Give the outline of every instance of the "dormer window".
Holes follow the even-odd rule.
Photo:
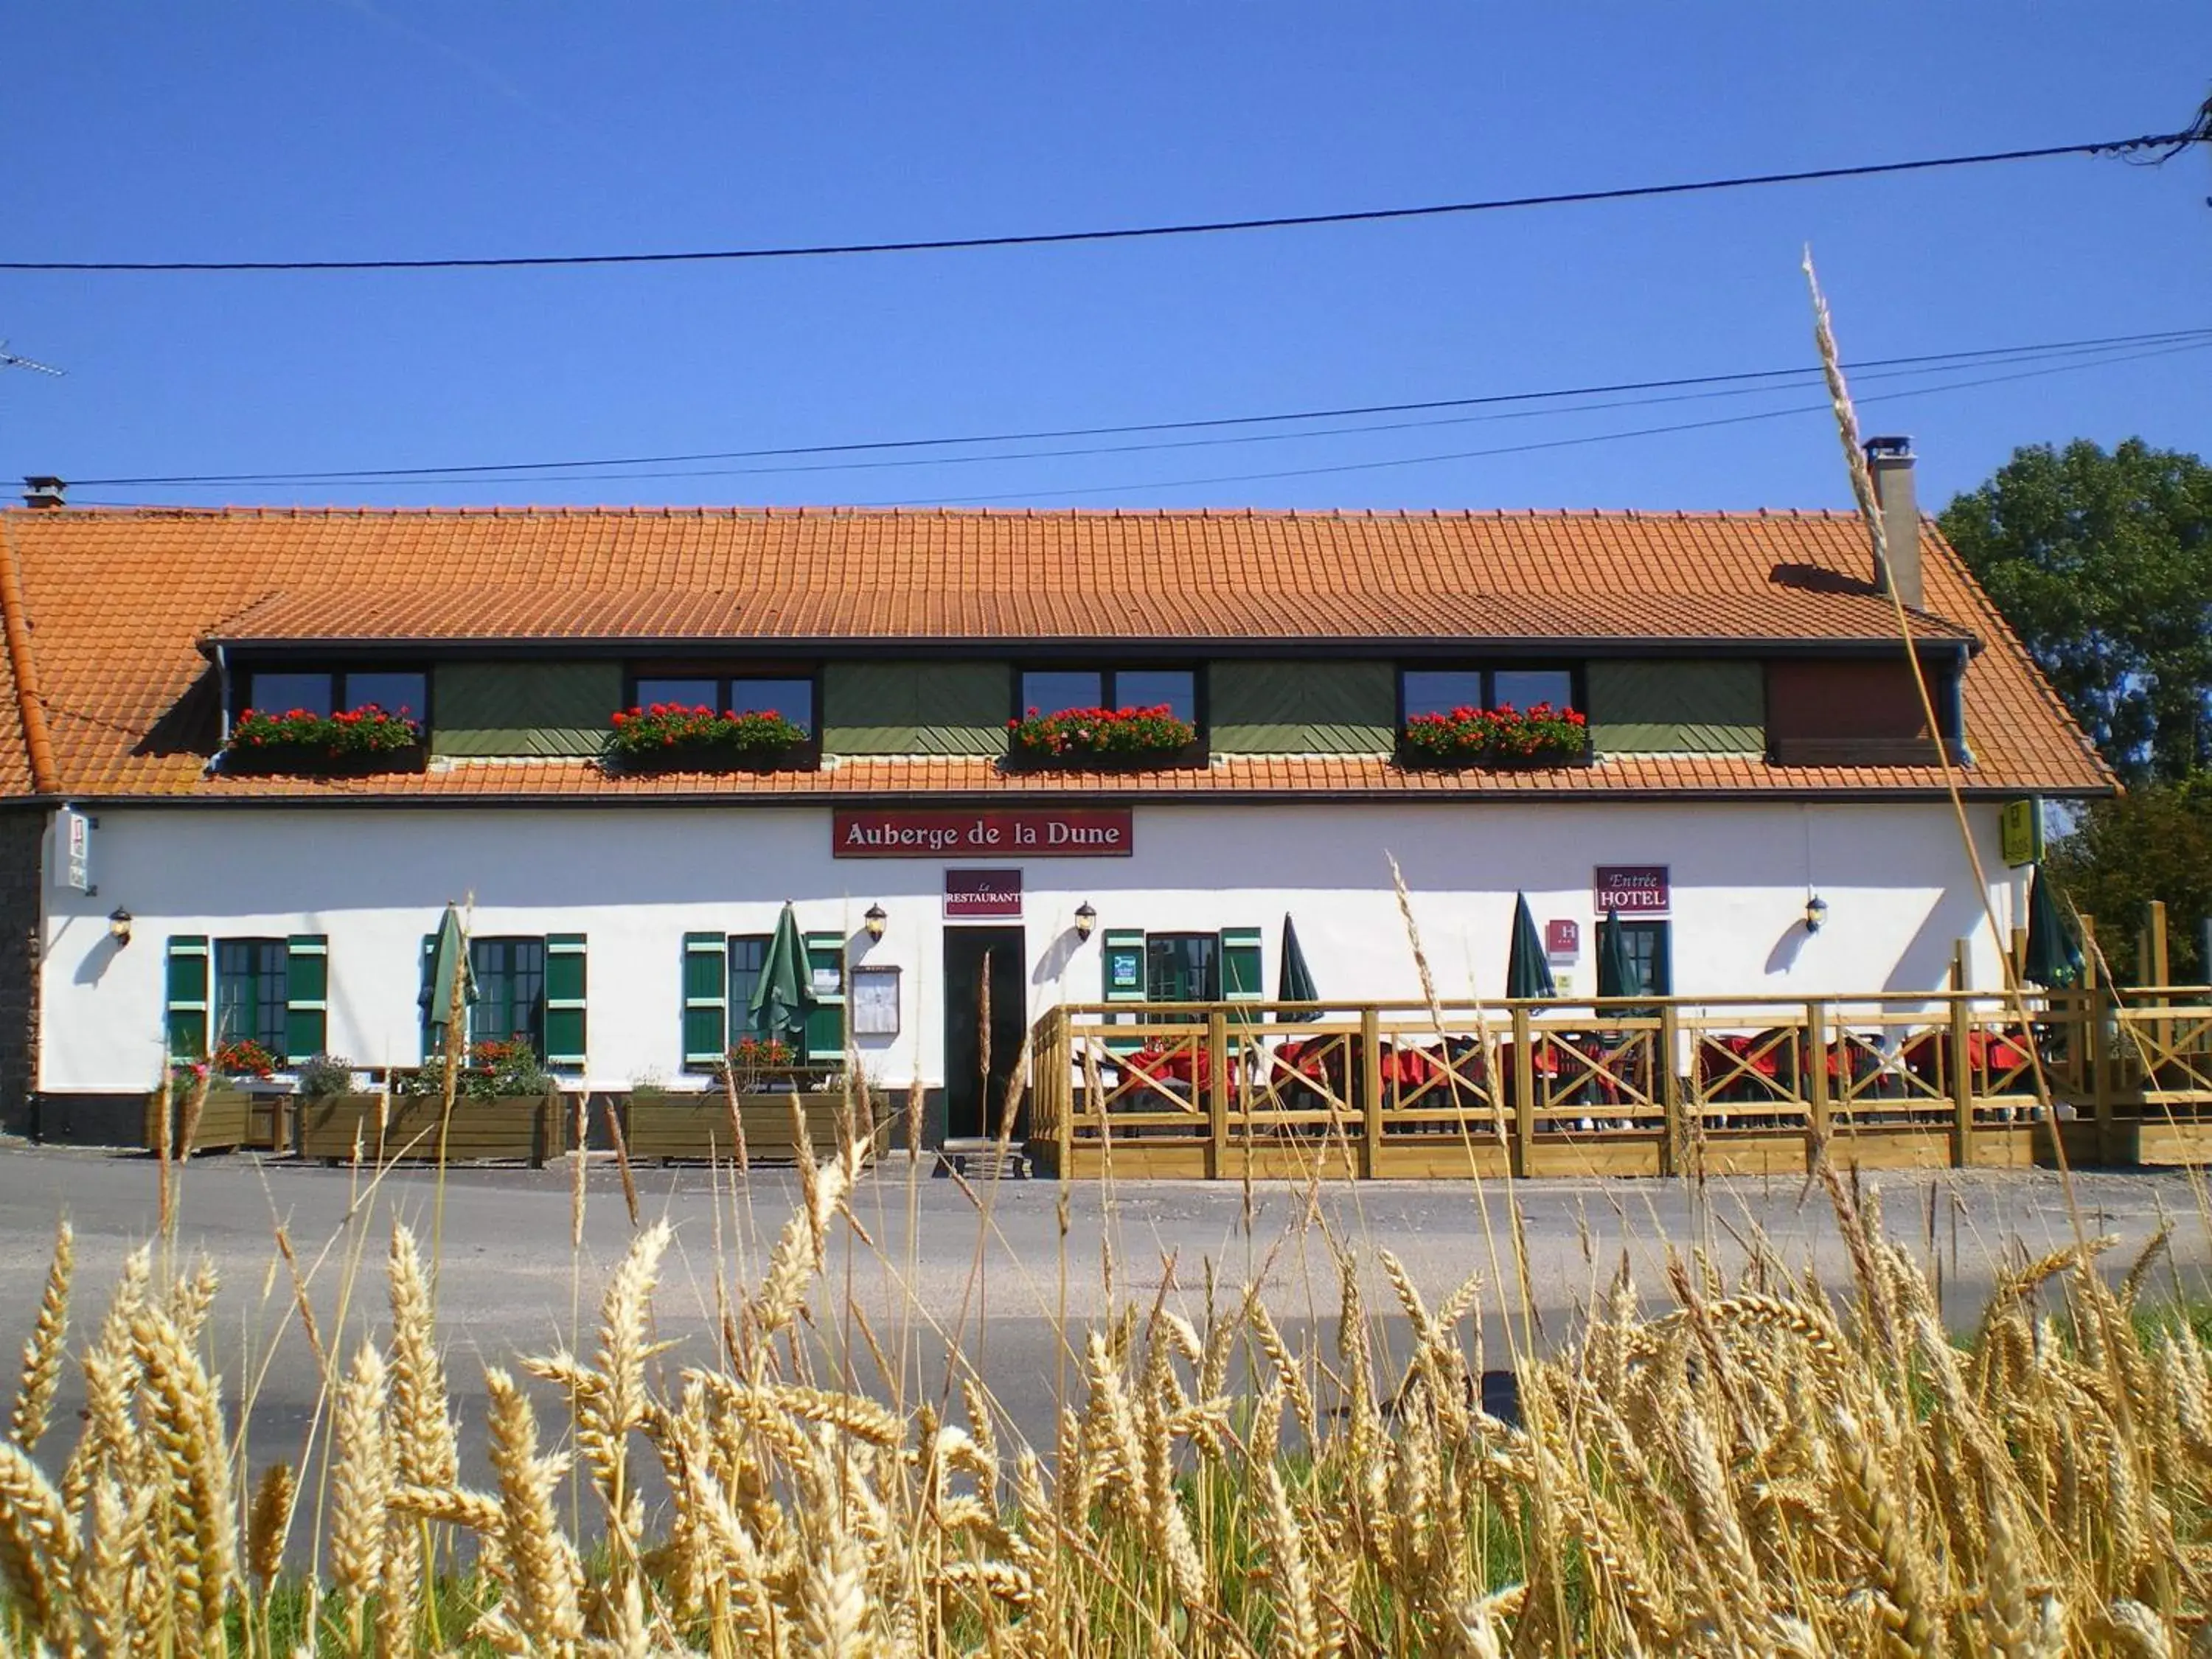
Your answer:
[[[428,694],[427,672],[414,669],[367,668],[337,671],[301,671],[288,669],[254,669],[248,672],[240,707],[279,714],[297,709],[324,716],[373,706],[390,714],[404,713],[417,721],[427,723]]]
[[[1074,708],[1146,708],[1165,706],[1176,719],[1197,725],[1197,673],[1188,668],[1085,668],[1031,670],[1020,674],[1018,717],[1033,711],[1048,715]]]
[[[684,708],[706,708],[714,713],[775,713],[811,735],[816,732],[814,679],[794,676],[679,674],[637,675],[629,706],[647,709],[657,704],[672,704]]]

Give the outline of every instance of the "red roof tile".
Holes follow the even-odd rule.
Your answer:
[[[1863,579],[1871,560],[1860,522],[1844,514],[1024,513],[750,510],[228,511],[7,511],[62,789],[75,795],[324,798],[722,794],[745,799],[878,793],[1217,793],[1324,789],[1414,796],[1729,790],[1858,792],[1940,787],[1935,769],[1776,769],[1749,760],[1613,760],[1581,770],[1531,775],[1402,774],[1378,761],[1237,759],[1204,771],[1092,779],[1001,773],[988,761],[848,763],[820,774],[741,779],[610,780],[589,764],[460,765],[417,778],[325,781],[213,779],[168,729],[186,695],[210,696],[201,641],[733,639],[938,641],[1510,638],[1844,644],[1896,638],[1893,611]],[[2110,779],[1996,614],[1930,526],[1927,555],[1928,612],[1916,631],[1986,642],[1966,683],[1976,789],[2098,792]],[[0,718],[0,794],[31,790],[14,698]]]

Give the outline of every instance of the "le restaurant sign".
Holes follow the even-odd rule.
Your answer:
[[[1133,811],[1129,808],[1008,808],[986,811],[848,809],[833,812],[833,855],[842,858],[947,858],[1017,854],[1025,857],[1127,857],[1133,852]]]

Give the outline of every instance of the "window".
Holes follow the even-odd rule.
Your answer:
[[[543,936],[479,937],[470,940],[470,973],[476,996],[468,1011],[468,1042],[526,1040],[548,1071],[581,1072],[586,1059],[586,935],[550,934]],[[422,1052],[426,1060],[434,1057],[428,1012],[434,1003],[428,975],[436,941],[434,934],[422,939]]]
[[[749,674],[696,674],[638,675],[634,678],[631,707],[647,708],[660,702],[690,708],[706,707],[716,712],[776,713],[811,735],[815,732],[815,683],[811,677]]]
[[[509,1041],[518,1037],[529,1041],[534,1052],[544,1054],[546,950],[543,938],[479,938],[470,940],[471,967],[477,994],[470,1016],[471,1041]]]
[[[1556,708],[1580,708],[1576,672],[1566,665],[1492,668],[1406,669],[1401,674],[1401,722],[1417,715],[1446,714],[1460,707],[1491,708],[1509,705],[1522,710],[1546,702]]]
[[[1019,717],[1033,709],[1045,715],[1078,708],[1149,708],[1164,705],[1177,717],[1195,726],[1199,721],[1197,675],[1193,668],[1058,669],[1024,671],[1019,677]]]
[[[165,1015],[171,1056],[185,1062],[204,1059],[225,1042],[250,1040],[258,1043],[281,1062],[295,1061],[324,1051],[326,1045],[328,973],[327,940],[319,934],[210,940],[204,936],[173,936],[169,939],[166,963]]]
[[[253,670],[247,676],[244,707],[280,714],[298,708],[322,715],[372,706],[427,723],[428,699],[428,674],[417,669],[369,668],[331,672],[302,672],[286,670]]]
[[[1212,933],[1152,933],[1146,937],[1146,989],[1150,1000],[1163,1002],[1194,1002],[1218,1000],[1220,994],[1219,940]]]
[[[722,1064],[727,1048],[741,1038],[769,1035],[756,1022],[750,1006],[765,969],[772,934],[726,935],[703,932],[684,935],[683,1035],[684,1064],[689,1071],[711,1071]],[[805,1060],[834,1060],[842,1053],[845,1036],[845,940],[840,933],[805,934],[806,971],[817,1003],[793,1045]]]
[[[1632,994],[1672,995],[1669,925],[1666,921],[1622,921],[1621,924],[1629,957],[1637,981]]]
[[[255,1041],[273,1055],[283,1056],[287,1047],[287,943],[278,939],[219,939],[215,945],[216,989],[215,1046],[241,1040]]]
[[[1147,933],[1134,929],[1108,929],[1102,950],[1103,1000],[1109,1002],[1175,1001],[1257,1001],[1262,998],[1262,957],[1260,929],[1232,927],[1216,933]]]
[[[730,936],[727,945],[728,968],[728,1036],[732,1042],[745,1035],[759,1035],[750,1009],[766,962],[770,934]]]

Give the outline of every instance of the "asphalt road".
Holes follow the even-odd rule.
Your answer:
[[[838,1312],[849,1297],[886,1349],[908,1354],[908,1401],[942,1393],[949,1350],[963,1354],[1024,1435],[1049,1447],[1055,1401],[1078,1375],[1060,1338],[1106,1312],[1109,1244],[1116,1300],[1169,1301],[1200,1318],[1209,1263],[1224,1302],[1264,1269],[1267,1299],[1291,1340],[1334,1343],[1338,1279],[1328,1237],[1351,1243],[1366,1261],[1370,1310],[1395,1305],[1371,1258],[1389,1249],[1431,1302],[1481,1273],[1486,1363],[1506,1364],[1497,1282],[1511,1280],[1503,1185],[1486,1188],[1490,1223],[1468,1184],[1395,1183],[1301,1187],[1152,1182],[1068,1188],[1063,1237],[1060,1188],[1049,1182],[1007,1182],[977,1197],[894,1160],[862,1182],[852,1209],[868,1235],[840,1243],[816,1304],[815,1364],[885,1396],[895,1392]],[[626,1250],[632,1231],[614,1169],[589,1168],[581,1251],[571,1252],[570,1169],[453,1170],[442,1187],[426,1171],[393,1171],[364,1192],[349,1172],[236,1156],[199,1159],[181,1171],[176,1262],[213,1261],[223,1284],[209,1329],[228,1402],[246,1396],[251,1459],[298,1458],[317,1411],[320,1381],[274,1240],[282,1222],[299,1254],[324,1339],[342,1332],[346,1347],[382,1328],[384,1253],[395,1218],[439,1244],[440,1321],[470,1468],[481,1479],[482,1367],[562,1346],[588,1349],[603,1274]],[[1663,1300],[1667,1249],[1701,1242],[1728,1267],[1757,1227],[1794,1263],[1812,1262],[1835,1284],[1847,1273],[1828,1203],[1798,1181],[1737,1179],[1705,1185],[1657,1180],[1542,1181],[1519,1185],[1539,1340],[1556,1343],[1626,1254],[1650,1300]],[[125,1254],[156,1231],[157,1170],[147,1157],[16,1146],[0,1151],[0,1353],[13,1353],[30,1328],[58,1217],[70,1218],[77,1239],[76,1334],[94,1321]],[[757,1170],[741,1182],[705,1169],[637,1170],[641,1212],[675,1224],[657,1305],[669,1367],[713,1360],[719,1272],[740,1291],[754,1285],[799,1194],[791,1172]],[[1887,1173],[1877,1181],[1888,1231],[1940,1267],[1948,1314],[1970,1319],[2009,1245],[2040,1252],[2073,1237],[2064,1193],[2055,1175]],[[2205,1294],[2212,1230],[2185,1176],[2132,1173],[2075,1177],[2086,1229],[2120,1235],[2122,1264],[2166,1215],[2177,1223],[2172,1265],[2154,1284]],[[79,1381],[72,1371],[44,1456],[58,1462],[73,1437]]]

